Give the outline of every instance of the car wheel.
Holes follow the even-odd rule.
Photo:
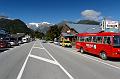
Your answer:
[[[106,60],[107,60],[107,57],[106,52],[101,52],[100,55],[101,59]]]
[[[10,48],[11,46],[11,44],[8,44],[7,47]]]

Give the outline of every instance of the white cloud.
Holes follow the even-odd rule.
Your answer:
[[[81,12],[81,14],[84,18],[92,20],[98,20],[101,14],[101,12],[98,12],[94,10],[85,10]]]

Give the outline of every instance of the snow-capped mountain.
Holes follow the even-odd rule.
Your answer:
[[[53,26],[53,24],[46,22],[43,22],[39,23],[31,23],[27,24],[28,27],[36,31],[37,31],[41,32],[46,33],[46,32],[49,28],[52,24]]]

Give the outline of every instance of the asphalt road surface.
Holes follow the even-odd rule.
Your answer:
[[[0,79],[120,79],[120,61],[113,61],[109,60],[105,61],[100,59],[100,58],[90,55],[86,54],[81,54],[74,48],[65,48],[55,45],[51,43],[43,43],[39,40],[37,40],[37,41],[29,43],[24,44],[22,45],[0,53]]]

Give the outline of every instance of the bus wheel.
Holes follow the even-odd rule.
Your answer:
[[[101,52],[100,55],[101,59],[106,60],[107,60],[107,56],[105,52]]]
[[[84,51],[84,50],[81,46],[80,50],[80,54],[81,52],[83,55]]]

